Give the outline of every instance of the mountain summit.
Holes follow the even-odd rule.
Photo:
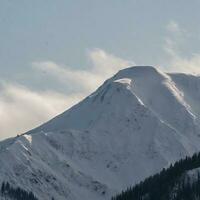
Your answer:
[[[110,199],[112,195],[136,183],[168,166],[177,160],[200,150],[200,110],[199,106],[200,92],[200,77],[184,74],[166,74],[153,67],[141,66],[123,69],[107,81],[93,93],[82,101],[68,110],[44,124],[18,137],[0,142],[0,182],[8,182],[12,185],[16,185],[28,191],[32,191],[38,199],[67,199],[71,200],[92,199]]]

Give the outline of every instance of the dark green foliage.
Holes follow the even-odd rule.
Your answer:
[[[1,186],[1,195],[5,197],[8,197],[14,200],[38,200],[33,194],[32,192],[28,192],[18,187],[17,188],[13,188],[8,182],[3,182]]]
[[[200,167],[200,153],[198,154],[194,154],[191,158],[187,157],[177,162],[172,166],[172,164],[168,169],[164,169],[159,173],[146,179],[142,182],[133,187],[128,189],[115,197],[112,198],[112,200],[200,200],[200,174],[196,182],[190,183],[189,179],[187,182],[185,179],[179,179],[186,171],[194,169]]]

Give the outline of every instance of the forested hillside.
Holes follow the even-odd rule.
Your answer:
[[[169,167],[168,169],[164,169],[159,173],[146,179],[142,182],[133,187],[129,188],[125,191],[118,195],[112,198],[112,200],[199,200],[200,198],[200,173],[199,175],[200,170],[198,169],[200,166],[200,153],[198,154],[194,154],[191,158],[187,157],[184,159],[182,159]],[[190,177],[188,171],[189,173],[192,169],[194,174],[194,171],[196,176]]]
[[[24,190],[19,187],[13,188],[15,187],[13,187],[7,182],[3,182],[1,186],[1,200],[2,198],[6,199],[21,200],[38,200],[34,195],[32,192],[28,192]]]

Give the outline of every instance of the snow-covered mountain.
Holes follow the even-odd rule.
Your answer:
[[[120,71],[114,76],[108,80],[92,94],[70,109],[41,126],[15,138],[8,139],[0,143],[0,182],[7,181],[11,184],[33,192],[38,199],[72,200],[93,199],[97,200],[108,199],[114,194],[139,181],[159,171],[173,162],[200,150],[200,77],[186,74],[166,74],[152,67],[142,66],[128,68]]]

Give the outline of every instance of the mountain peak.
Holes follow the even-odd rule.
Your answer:
[[[152,66],[144,66],[140,65],[142,66],[133,66],[120,70],[121,71],[138,71],[142,72],[149,71],[150,72],[151,70],[151,72],[155,71],[153,72],[157,71],[156,67]]]
[[[150,78],[152,79],[159,80],[161,81],[169,78],[169,76],[161,71],[155,67],[151,66],[135,66],[120,70],[113,78],[115,79],[122,78],[140,78],[144,78],[144,82],[146,78]]]
[[[172,81],[170,76],[151,66],[135,66],[121,70],[115,75],[109,79],[93,93],[78,104],[41,126],[29,132],[30,133],[41,131],[56,131],[60,129],[70,129],[85,130],[92,126],[93,122],[102,119],[102,112],[106,113],[109,109],[113,114],[117,109],[119,114],[124,111],[118,108],[126,108],[138,105],[147,107],[155,115],[167,124],[169,124],[174,128],[182,132],[185,130],[185,123],[190,124],[186,127],[192,132],[193,121],[193,117],[186,102],[184,100],[179,90]],[[176,115],[169,111],[171,109],[176,110]],[[186,117],[177,120],[177,115]],[[162,107],[164,103],[165,107]]]

